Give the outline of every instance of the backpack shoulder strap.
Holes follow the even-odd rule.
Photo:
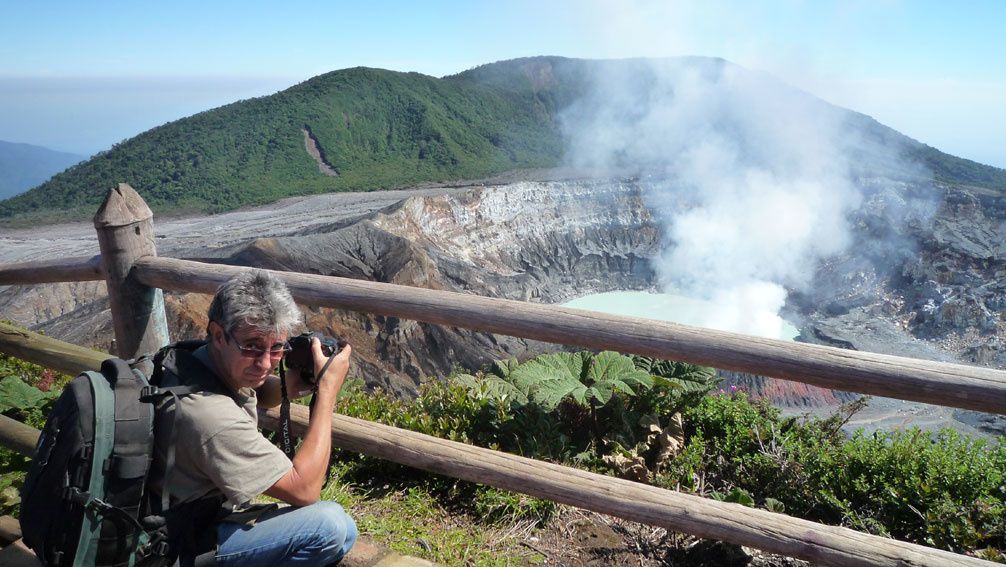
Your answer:
[[[165,456],[159,513],[163,514],[170,507],[170,493],[169,486],[174,467],[175,449],[178,442],[176,425],[177,413],[180,409],[179,398],[204,390],[213,379],[210,370],[193,355],[194,351],[204,345],[206,341],[192,340],[168,345],[157,352],[153,358],[154,369],[150,384],[143,389],[139,400],[152,404],[166,421],[164,436],[154,442],[165,443]]]
[[[110,458],[114,443],[114,411],[115,405],[114,392],[105,376],[98,372],[88,371],[84,373],[88,378],[91,385],[94,401],[94,443],[91,460],[91,468],[87,495],[78,495],[86,499],[87,510],[84,515],[77,549],[74,558],[74,567],[94,565],[96,558],[98,541],[101,525],[101,517],[96,513],[92,504],[96,498],[100,500],[105,493],[103,468],[106,461]]]
[[[112,459],[108,467],[116,478],[125,479],[146,478],[152,451],[151,441],[153,422],[153,410],[150,405],[136,403],[149,383],[143,373],[132,368],[129,363],[118,358],[111,358],[104,361],[101,366],[101,373],[108,381],[114,392],[115,438]]]
[[[165,346],[153,355],[150,383],[154,385],[164,385],[164,373],[166,369],[177,377],[183,379],[187,378],[190,372],[194,370],[200,372],[204,371],[202,364],[195,360],[191,361],[198,363],[200,368],[188,368],[192,353],[207,343],[203,340],[184,340]]]

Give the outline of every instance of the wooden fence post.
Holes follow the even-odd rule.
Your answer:
[[[116,354],[122,358],[133,358],[141,354],[153,352],[169,342],[162,290],[145,286],[130,275],[136,260],[148,256],[156,256],[153,232],[152,212],[136,191],[129,184],[122,183],[110,191],[94,218],[108,291],[116,341]]]

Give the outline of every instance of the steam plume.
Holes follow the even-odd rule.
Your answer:
[[[719,60],[697,58],[600,64],[593,92],[563,114],[564,131],[568,135],[571,165],[637,173],[648,190],[649,203],[664,223],[666,240],[656,266],[662,289],[713,302],[706,326],[765,336],[778,336],[782,323],[778,314],[786,299],[786,289],[803,289],[809,284],[819,259],[842,252],[852,240],[845,216],[859,205],[862,197],[850,177],[849,161],[842,149],[849,146],[838,109],[770,78]]]

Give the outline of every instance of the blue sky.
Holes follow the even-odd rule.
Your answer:
[[[1006,2],[996,0],[960,2],[877,0],[650,1],[638,0],[556,0],[372,2],[205,2],[26,2],[0,1],[0,140],[30,143],[83,154],[92,154],[156,125],[243,98],[269,94],[327,71],[362,65],[442,76],[492,61],[542,54],[590,58],[693,55],[719,56],[753,69],[765,70],[830,102],[861,111],[919,140],[956,155],[1006,168],[1006,41]]]

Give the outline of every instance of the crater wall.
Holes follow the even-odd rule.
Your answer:
[[[645,186],[633,180],[536,181],[373,194],[325,195],[242,212],[197,219],[169,219],[155,226],[160,254],[230,264],[329,275],[536,302],[560,303],[573,297],[606,291],[653,289],[657,280],[650,260],[659,254],[664,235],[645,196]],[[1006,366],[1006,349],[1002,345],[1006,288],[1006,202],[1001,195],[967,188],[863,178],[864,205],[851,217],[856,242],[848,251],[819,264],[811,290],[791,290],[785,313],[803,330],[800,340],[862,350],[1001,367]],[[496,358],[525,357],[557,346],[380,316],[327,309],[306,309],[309,327],[347,337],[354,345],[355,371],[371,385],[409,396],[424,378],[444,376],[457,366],[476,368]],[[73,342],[109,349],[111,328],[103,283],[92,282],[0,288],[0,316]],[[85,254],[94,230],[82,225],[14,234],[4,262],[59,256],[63,249]],[[762,378],[730,374],[725,379],[793,408],[828,406],[848,399],[848,395]],[[207,295],[168,293],[165,299],[173,338],[193,338],[203,334]],[[664,206],[689,207],[684,198]]]

